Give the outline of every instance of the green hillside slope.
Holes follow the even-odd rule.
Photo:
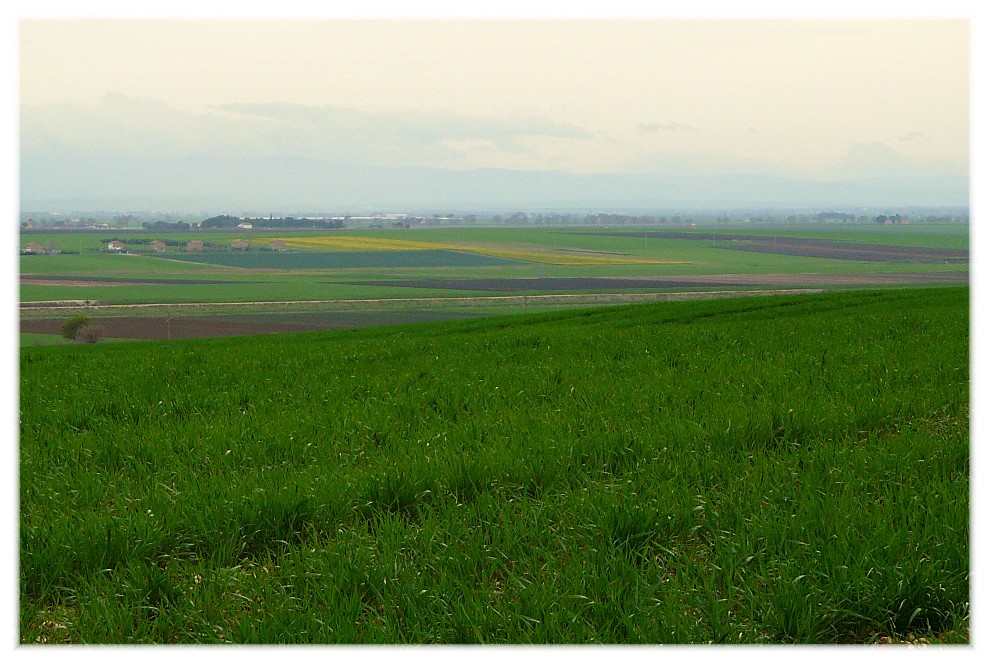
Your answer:
[[[934,642],[969,642],[969,290],[949,288],[669,303],[341,332],[208,340],[22,348],[20,356],[20,626],[22,643],[860,643],[923,637]]]

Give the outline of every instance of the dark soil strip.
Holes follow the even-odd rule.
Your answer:
[[[405,312],[369,311],[365,312],[327,312],[284,314],[226,315],[206,316],[174,316],[169,320],[162,317],[101,317],[94,320],[102,329],[104,337],[153,340],[220,337],[355,328],[384,325],[450,320],[477,316],[433,311],[411,311]],[[21,320],[19,329],[23,333],[60,334],[64,319]]]
[[[732,240],[732,245],[720,247],[733,250],[806,257],[892,263],[969,263],[969,252],[964,250],[932,249],[914,247],[900,247],[859,244],[850,245],[839,242],[831,242],[811,240],[750,241]]]

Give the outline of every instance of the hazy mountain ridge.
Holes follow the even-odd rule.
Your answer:
[[[340,210],[358,208],[505,209],[566,207],[611,208],[650,207],[658,208],[797,207],[846,207],[967,206],[969,201],[969,177],[898,177],[836,181],[816,181],[764,175],[721,175],[699,176],[643,174],[579,174],[557,171],[530,171],[487,169],[457,171],[414,167],[391,168],[302,158],[262,157],[243,159],[200,157],[176,159],[120,159],[56,164],[24,157],[21,163],[21,209],[167,209],[187,212],[214,209]]]

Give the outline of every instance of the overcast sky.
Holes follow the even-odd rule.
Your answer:
[[[75,155],[118,157],[289,156],[384,166],[426,166],[453,169],[489,167],[593,173],[623,172],[677,174],[756,173],[820,179],[909,175],[966,175],[969,168],[969,23],[943,20],[798,21],[315,21],[78,21],[20,21],[20,144],[22,158],[61,159]]]

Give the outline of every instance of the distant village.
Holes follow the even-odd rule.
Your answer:
[[[153,231],[172,232],[241,230],[246,232],[275,230],[390,229],[430,227],[562,227],[601,226],[605,227],[746,225],[807,224],[854,224],[907,225],[913,223],[969,223],[968,210],[954,208],[932,209],[917,208],[905,210],[804,211],[770,210],[737,210],[725,211],[693,210],[640,213],[623,213],[536,211],[517,211],[509,213],[446,212],[425,214],[384,212],[368,214],[310,214],[298,216],[284,215],[226,214],[205,218],[185,213],[131,212],[124,214],[116,212],[62,213],[48,212],[22,212],[20,222],[21,233],[72,231]]]
[[[246,239],[235,239],[228,244],[217,245],[203,240],[178,241],[169,239],[160,239],[150,240],[139,237],[133,237],[125,240],[114,238],[101,241],[100,251],[112,253],[143,254],[153,254],[174,251],[193,253],[208,251],[245,251],[252,250],[250,241]],[[35,242],[28,242],[20,251],[21,255],[44,255],[59,254],[63,252],[55,246],[55,242],[50,240],[46,245]],[[256,246],[252,249],[268,252],[288,251],[284,240],[271,240],[260,247]],[[74,253],[72,250],[65,253]]]

